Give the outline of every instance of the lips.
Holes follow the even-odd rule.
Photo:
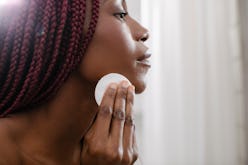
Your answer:
[[[148,60],[151,56],[153,54],[149,53],[146,53],[144,54],[137,59],[137,63],[147,67],[151,67],[150,61]]]

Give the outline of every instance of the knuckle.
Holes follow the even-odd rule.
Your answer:
[[[120,109],[118,109],[114,111],[113,116],[114,118],[118,120],[123,121],[125,120],[125,112]]]
[[[93,134],[92,131],[89,131],[84,137],[84,141],[83,139],[84,143],[90,144],[92,141]]]
[[[109,106],[105,105],[101,105],[100,108],[99,114],[105,116],[111,116],[112,114],[112,108]]]
[[[108,89],[106,93],[107,97],[112,98],[116,97],[115,96],[116,90],[112,88],[108,88]]]
[[[128,165],[132,163],[133,159],[133,156],[131,150],[128,150],[124,152],[122,162],[124,164],[128,164]]]
[[[123,153],[122,149],[118,148],[117,150],[113,149],[111,149],[107,151],[105,157],[106,155],[107,160],[109,160],[111,162],[121,162],[122,161]]]
[[[95,146],[97,145],[90,145],[88,149],[88,151],[89,155],[94,156],[100,156],[104,154],[104,151],[100,149],[102,148]]]
[[[120,89],[118,91],[118,98],[125,99],[126,99],[127,95],[127,89],[122,87],[120,87]]]
[[[129,126],[134,126],[134,118],[132,116],[128,115],[125,117],[125,124]]]

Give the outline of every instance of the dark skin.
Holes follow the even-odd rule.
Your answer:
[[[87,165],[129,165],[134,163],[138,156],[134,125],[131,119],[133,118],[133,111],[134,93],[141,93],[145,88],[145,84],[144,77],[150,67],[138,60],[147,50],[143,43],[148,37],[147,30],[125,13],[127,9],[125,1],[117,0],[106,0],[101,2],[100,16],[96,31],[82,62],[78,69],[70,76],[58,93],[51,101],[41,106],[25,112],[11,115],[0,120],[0,164],[16,165],[21,164],[38,164],[61,165],[78,165],[82,164]],[[128,85],[125,81],[118,84],[111,84],[105,93],[104,97],[100,106],[97,105],[94,99],[94,90],[97,80],[104,75],[111,72],[115,72],[120,73],[127,77],[133,85]]]

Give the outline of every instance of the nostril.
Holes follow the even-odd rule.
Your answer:
[[[148,38],[142,38],[141,41],[145,42],[147,39]]]
[[[144,34],[143,35],[140,40],[143,42],[147,41],[149,37],[149,33],[148,32]]]

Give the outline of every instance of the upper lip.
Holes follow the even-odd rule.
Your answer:
[[[147,59],[151,57],[152,54],[150,53],[145,53],[136,60],[141,61],[142,61]]]

